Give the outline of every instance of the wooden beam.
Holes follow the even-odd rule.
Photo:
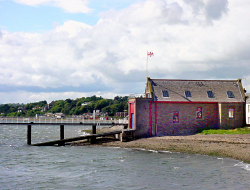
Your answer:
[[[64,125],[60,125],[60,140],[63,140],[64,138]],[[62,146],[66,145],[65,144],[63,141],[59,144]]]
[[[27,125],[27,144],[30,145],[31,145],[31,125]]]

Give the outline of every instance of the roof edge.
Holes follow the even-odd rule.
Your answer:
[[[221,81],[230,82],[228,81],[235,82],[239,82],[239,79],[232,80],[231,78],[231,80],[227,80],[225,79],[221,80],[217,79],[218,80],[211,80],[213,79],[209,80],[200,80],[186,79],[149,79],[151,80],[155,81],[153,80],[160,81],[214,81],[223,82]]]

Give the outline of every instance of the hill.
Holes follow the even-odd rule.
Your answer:
[[[116,112],[123,112],[128,110],[127,100],[128,102],[128,96],[120,97],[122,96],[117,96],[112,99],[106,99],[99,97],[95,96],[78,98],[74,100],[73,99],[59,100],[53,101],[48,104],[46,100],[32,103],[24,104],[4,104],[0,105],[0,110],[1,116],[15,116],[24,117],[35,116],[36,114],[43,115],[46,113],[63,113],[66,115],[81,115],[85,113],[91,113],[95,110],[99,110],[104,113],[106,113],[110,116],[114,116]]]

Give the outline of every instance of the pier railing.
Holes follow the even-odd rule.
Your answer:
[[[124,124],[128,123],[128,120],[126,118],[122,119],[105,120],[95,119],[91,119],[73,118],[63,118],[37,117],[0,117],[0,123],[14,123],[12,124],[19,123],[48,123],[46,124],[55,123],[59,123],[57,124],[64,123],[72,123],[70,124],[79,123],[98,123],[109,124],[116,123]]]
[[[48,146],[57,144],[59,145],[63,145],[67,142],[77,141],[85,139],[91,139],[91,143],[95,143],[97,137],[99,137],[111,135],[116,135],[120,136],[119,134],[124,132],[124,130],[112,131],[97,134],[97,133],[96,129],[102,125],[103,127],[103,125],[110,126],[108,125],[115,126],[113,125],[123,126],[123,129],[127,128],[128,123],[127,118],[121,119],[115,120],[117,119],[111,120],[82,119],[80,118],[63,118],[57,119],[59,118],[35,117],[0,117],[0,125],[27,125],[27,144],[31,146],[31,131],[32,125],[60,125],[60,140],[53,141],[35,144],[33,145],[42,146]],[[65,139],[64,138],[64,126],[66,125],[92,125],[92,133],[91,135],[87,135]]]

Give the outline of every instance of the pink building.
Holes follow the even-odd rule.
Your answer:
[[[184,135],[196,133],[198,129],[205,128],[233,128],[245,126],[245,99],[244,90],[240,79],[236,80],[181,80],[153,79],[147,78],[147,82],[145,90],[145,98],[129,98],[129,128],[135,129],[135,136],[138,137],[157,136],[166,135]]]

